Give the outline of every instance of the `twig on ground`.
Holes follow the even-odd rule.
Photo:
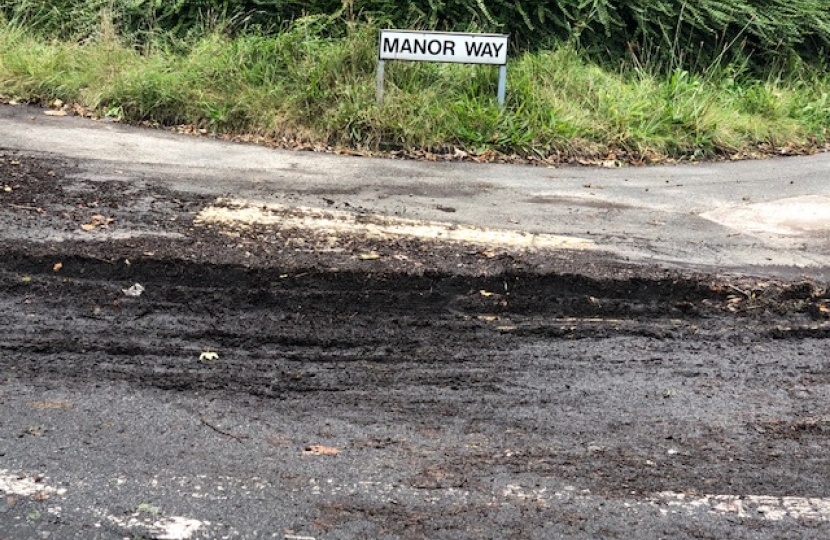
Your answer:
[[[15,209],[22,210],[26,210],[33,211],[39,213],[45,213],[45,210],[42,208],[33,206],[25,205],[10,204],[10,207]]]
[[[204,416],[200,416],[200,422],[214,431],[220,434],[234,439],[241,443],[245,439],[250,438],[247,436],[242,436],[231,433],[220,428],[208,421]]]

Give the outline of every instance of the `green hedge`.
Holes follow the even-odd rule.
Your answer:
[[[597,57],[655,62],[664,65],[668,61],[686,66],[707,65],[719,57],[737,55],[748,56],[755,65],[766,65],[774,60],[799,58],[818,61],[830,48],[830,0],[581,0],[542,1],[526,0],[68,0],[0,0],[0,12],[5,18],[17,21],[50,35],[78,39],[95,34],[100,27],[101,14],[107,12],[120,30],[140,39],[150,31],[172,32],[180,36],[200,31],[218,21],[231,30],[253,29],[268,33],[279,31],[287,23],[305,15],[336,14],[344,20],[352,18],[372,19],[383,25],[445,29],[473,29],[511,33],[514,45],[520,48],[539,48],[553,41],[571,40]]]

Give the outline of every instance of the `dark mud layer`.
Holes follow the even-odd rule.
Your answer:
[[[266,231],[234,236],[192,225],[192,217],[205,201],[148,183],[136,188],[117,181],[92,186],[49,161],[6,155],[0,165],[6,234],[0,244],[0,380],[6,417],[0,424],[4,469],[51,467],[51,477],[90,482],[103,470],[138,482],[162,470],[174,475],[199,463],[205,470],[237,477],[264,476],[272,485],[265,511],[250,517],[261,499],[234,492],[242,508],[221,502],[222,517],[243,537],[269,537],[255,531],[304,531],[317,538],[819,538],[827,536],[830,513],[769,520],[763,514],[701,509],[666,518],[661,492],[828,499],[830,370],[826,341],[830,326],[823,284],[694,274],[625,265],[594,254],[490,252],[474,247],[404,242],[380,245],[355,239],[350,250],[322,254],[270,242]],[[122,431],[111,431],[106,422],[77,420],[83,443],[63,443],[56,463],[55,442],[67,426],[48,416],[45,436],[29,425],[29,413],[12,405],[22,384],[36,392],[67,392],[89,418],[109,414]],[[94,396],[113,392],[173,404],[193,414],[203,448],[178,438],[172,419],[160,440],[131,431],[144,420],[122,420],[118,398],[103,406]],[[330,470],[298,457],[309,444],[322,442],[343,452]],[[204,516],[216,507],[185,504],[168,492],[160,505]],[[74,535],[89,525],[80,509],[60,524]],[[12,518],[14,511],[0,513],[0,532],[29,530]],[[223,424],[204,418],[219,402],[229,404]],[[329,474],[331,489],[299,489]],[[369,479],[378,491],[348,490],[348,486]],[[114,219],[86,232],[96,214]],[[381,256],[368,262],[355,255],[371,250]],[[144,288],[139,297],[124,293],[137,282]],[[113,538],[131,532],[115,527]]]

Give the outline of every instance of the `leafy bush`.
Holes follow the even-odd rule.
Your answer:
[[[180,37],[218,24],[233,30],[252,29],[265,34],[282,31],[287,23],[305,15],[336,14],[344,19],[369,19],[393,25],[421,28],[477,30],[511,33],[513,44],[521,49],[541,48],[555,41],[573,42],[596,57],[618,61],[647,62],[669,68],[694,68],[740,56],[749,56],[757,67],[798,58],[817,61],[830,47],[830,10],[825,0],[569,0],[548,1],[526,0],[67,0],[0,0],[0,15],[53,36],[82,39],[96,34],[102,16],[111,18],[120,30],[135,37],[169,31]]]

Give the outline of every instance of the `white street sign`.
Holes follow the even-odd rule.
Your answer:
[[[503,65],[507,64],[507,51],[508,35],[409,31],[403,30],[381,30],[379,48],[379,60],[400,60],[457,63]]]
[[[499,65],[499,77],[497,95],[499,105],[503,107],[505,103],[508,36],[499,34],[483,34],[436,32],[397,30],[381,30],[379,41],[379,52],[376,76],[377,103],[383,103],[384,86],[385,61],[394,60]]]

